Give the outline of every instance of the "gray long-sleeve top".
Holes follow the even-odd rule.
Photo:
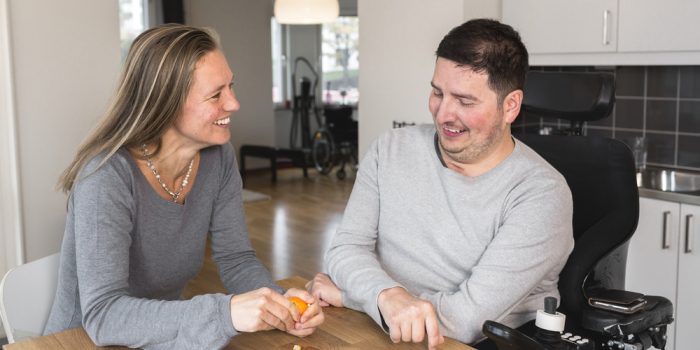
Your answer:
[[[435,129],[431,124],[388,131],[372,144],[361,164],[344,216],[327,252],[325,262],[329,274],[342,290],[343,303],[348,307],[366,312],[381,326],[381,319],[376,300],[381,290],[401,286],[415,296],[431,302],[436,309],[442,334],[469,343],[482,338],[481,328],[484,320],[496,320],[513,327],[532,319],[546,296],[559,296],[557,287],[558,275],[573,247],[571,193],[563,177],[536,153],[517,139],[512,153],[495,168],[477,177],[467,177],[445,167],[438,156],[435,143]]]
[[[225,286],[230,293],[237,294],[263,287],[270,287],[281,292],[281,288],[274,284],[269,273],[256,257],[247,234],[241,194],[241,182],[232,146],[228,144],[202,149],[198,172],[184,205],[173,203],[161,198],[150,185],[127,150],[123,148],[93,173],[101,157],[95,158],[86,166],[69,197],[67,219],[61,253],[58,287],[53,307],[44,334],[82,326],[97,345],[119,345],[149,349],[217,349],[225,346],[237,333],[232,324],[229,304],[231,296],[222,294],[199,295],[189,300],[180,300],[184,285],[198,273],[203,261],[207,233],[210,233],[213,255]]]

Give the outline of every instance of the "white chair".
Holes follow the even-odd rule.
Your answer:
[[[59,254],[57,253],[32,262],[19,266],[8,271],[0,283],[0,314],[9,344],[22,339],[41,335],[49,315],[55,295],[57,284],[59,261]]]

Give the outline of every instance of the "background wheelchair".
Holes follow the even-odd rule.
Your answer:
[[[336,172],[337,179],[343,180],[348,176],[345,170],[346,164],[351,170],[355,170],[358,162],[358,122],[352,119],[353,107],[341,104],[341,106],[328,106],[324,107],[324,113],[325,123],[312,135],[312,156],[316,169],[322,174],[326,175],[330,173],[336,165],[340,168]]]

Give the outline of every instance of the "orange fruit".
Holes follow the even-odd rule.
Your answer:
[[[297,309],[300,315],[304,313],[308,307],[308,304],[304,301],[298,297],[293,296],[288,298],[295,306]]]

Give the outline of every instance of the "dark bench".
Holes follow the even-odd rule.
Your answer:
[[[305,178],[308,178],[307,165],[307,159],[309,151],[301,149],[289,149],[266,146],[252,145],[242,145],[240,148],[240,169],[241,177],[245,183],[246,168],[245,163],[246,157],[253,157],[270,159],[271,178],[272,182],[276,182],[277,176],[278,162],[283,161],[290,161],[294,166],[301,167]]]

